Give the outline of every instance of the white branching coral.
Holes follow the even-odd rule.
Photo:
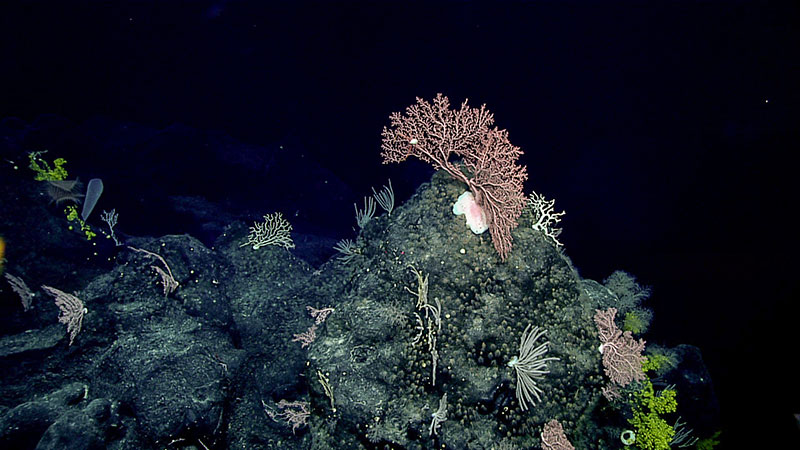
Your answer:
[[[528,206],[532,208],[535,222],[531,228],[540,231],[552,239],[558,248],[564,245],[557,240],[563,229],[554,227],[561,221],[561,216],[565,215],[565,210],[558,213],[554,212],[554,206],[555,200],[547,200],[541,195],[535,192],[532,192],[529,199]]]
[[[280,212],[264,215],[264,223],[256,222],[250,229],[250,233],[246,242],[239,247],[250,245],[255,250],[268,245],[280,246],[288,249],[295,247],[290,234],[292,226],[283,216]]]

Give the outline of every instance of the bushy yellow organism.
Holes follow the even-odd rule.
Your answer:
[[[31,152],[28,154],[30,163],[28,167],[36,173],[35,180],[40,181],[62,181],[66,179],[68,175],[67,170],[63,167],[66,163],[65,158],[56,158],[53,162],[53,167],[45,160],[40,156],[47,151],[46,151]]]
[[[92,229],[79,215],[76,206],[70,205],[64,211],[67,218],[70,222],[75,221],[85,235],[87,240],[90,240],[96,237],[96,233]],[[70,224],[69,229],[71,230],[74,228]]]
[[[625,314],[622,330],[629,331],[635,334],[642,334],[646,329],[648,324],[642,319],[641,315],[633,311],[632,311]]]
[[[63,158],[58,158],[54,159],[52,165],[40,156],[47,151],[29,152],[29,168],[35,172],[35,180],[40,181],[61,181],[66,180],[68,173],[64,166],[67,161]],[[67,220],[71,222],[76,222],[89,241],[97,235],[92,229],[79,215],[76,206],[70,205],[64,210]],[[68,229],[72,230],[74,226],[70,225]]]
[[[632,416],[628,421],[635,430],[635,443],[641,450],[669,450],[671,441],[676,431],[662,416],[671,412],[675,412],[677,408],[676,393],[675,389],[666,389],[656,394],[651,381],[645,380],[642,389],[636,392],[631,400]]]
[[[660,354],[648,354],[642,366],[644,372],[653,371],[658,371],[665,365],[669,364],[669,359],[666,355]]]

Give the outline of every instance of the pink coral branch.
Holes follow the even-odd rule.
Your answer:
[[[390,116],[391,126],[383,129],[382,155],[384,163],[400,162],[412,155],[431,164],[438,170],[445,170],[456,179],[466,184],[487,216],[494,246],[502,260],[506,259],[512,247],[511,231],[517,226],[517,220],[525,204],[523,185],[527,177],[526,167],[516,164],[523,151],[508,141],[508,131],[490,127],[494,122],[493,116],[483,105],[479,108],[469,108],[465,99],[460,110],[451,110],[448,98],[438,93],[432,104],[420,98],[406,109],[406,116],[396,112]],[[454,156],[462,159],[466,172],[449,160]]]
[[[617,312],[617,308],[610,308],[604,311],[597,309],[594,318],[601,342],[599,349],[603,356],[602,360],[606,375],[615,383],[623,387],[634,381],[643,381],[646,377],[642,368],[645,358],[642,354],[646,341],[634,339],[630,331],[623,332],[616,326],[614,319]]]
[[[541,434],[542,448],[546,450],[574,450],[574,446],[569,441],[566,436],[562,426],[557,420],[553,419],[546,423]]]

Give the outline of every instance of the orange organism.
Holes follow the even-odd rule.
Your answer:
[[[0,273],[2,273],[3,264],[4,260],[5,243],[4,238],[0,237]]]

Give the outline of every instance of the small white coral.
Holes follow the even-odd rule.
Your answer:
[[[257,222],[250,229],[250,233],[246,242],[240,246],[252,245],[254,250],[267,245],[274,245],[283,247],[288,249],[295,247],[290,234],[293,226],[284,218],[280,212],[276,212],[272,214],[265,215],[263,223]]]
[[[561,233],[563,229],[554,227],[561,221],[561,216],[565,215],[565,210],[558,213],[554,212],[554,206],[555,200],[545,200],[544,196],[540,195],[532,191],[528,204],[533,210],[533,214],[536,222],[532,225],[532,229],[540,231],[551,238],[555,243],[557,247],[564,245],[559,242],[557,238]]]

